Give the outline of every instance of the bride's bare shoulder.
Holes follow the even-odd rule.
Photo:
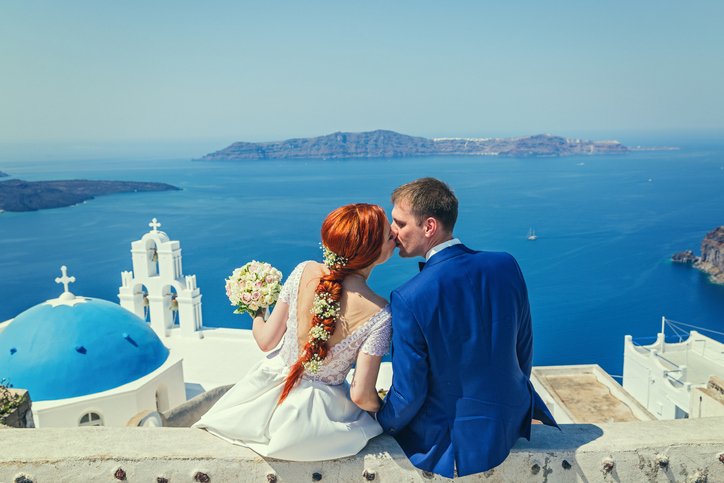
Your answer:
[[[363,299],[364,299],[366,304],[369,306],[370,310],[377,311],[382,310],[389,303],[386,299],[370,289],[369,287],[365,287],[364,289],[360,291]]]
[[[303,276],[310,276],[314,275],[320,278],[324,274],[329,272],[326,266],[321,263],[311,260],[302,263],[304,264],[303,268]]]
[[[306,261],[301,274],[300,281],[300,287],[304,287],[308,286],[313,283],[315,288],[320,278],[328,272],[327,266],[315,261]]]

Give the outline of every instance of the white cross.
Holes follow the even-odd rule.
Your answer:
[[[150,223],[149,224],[150,227],[152,227],[152,231],[157,233],[157,229],[161,226],[161,222],[160,224],[155,217],[154,217]]]
[[[67,268],[64,264],[61,268],[62,277],[56,277],[55,282],[60,284],[61,282],[64,286],[64,293],[71,293],[68,289],[68,284],[76,281],[75,276],[67,277]]]

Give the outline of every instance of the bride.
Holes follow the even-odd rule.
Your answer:
[[[382,356],[390,350],[391,320],[386,300],[374,293],[366,282],[373,268],[389,259],[395,247],[395,239],[383,209],[377,205],[354,204],[339,207],[325,218],[321,231],[324,265],[310,260],[300,263],[288,277],[272,314],[266,322],[260,314],[254,318],[252,333],[262,351],[269,351],[281,343],[281,347],[252,368],[244,378],[233,387],[194,425],[230,442],[248,447],[264,456],[295,461],[314,461],[350,456],[360,451],[370,439],[382,433],[381,427],[369,413],[377,412],[381,404],[375,385]],[[354,363],[355,369],[353,383],[347,384],[345,379]]]

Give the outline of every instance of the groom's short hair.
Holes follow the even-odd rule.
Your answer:
[[[432,217],[440,221],[444,228],[451,233],[457,220],[458,210],[458,201],[453,192],[447,184],[435,178],[427,177],[418,179],[400,186],[393,191],[391,198],[393,204],[403,201],[408,203],[411,211],[420,225],[425,218]]]

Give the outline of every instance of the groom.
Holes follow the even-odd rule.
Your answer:
[[[427,264],[421,264],[421,272],[391,294],[393,381],[377,417],[384,430],[395,437],[413,464],[418,468],[450,478],[485,471],[502,463],[519,437],[530,438],[532,418],[558,426],[530,383],[532,352],[531,318],[526,286],[517,261],[508,253],[475,251],[466,247],[452,235],[458,212],[458,200],[446,184],[434,178],[422,178],[399,187],[393,193],[392,227],[402,257],[425,256]]]

